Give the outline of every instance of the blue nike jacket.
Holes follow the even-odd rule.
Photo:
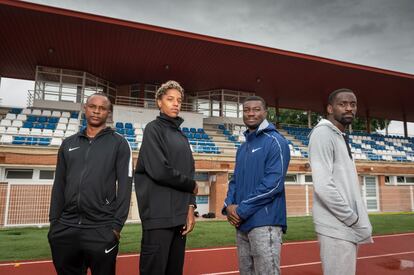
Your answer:
[[[237,151],[234,175],[229,184],[227,196],[224,203],[223,214],[225,215],[227,206],[233,204],[238,205],[236,212],[242,220],[242,224],[237,228],[243,232],[247,232],[254,228],[264,226],[281,226],[285,234],[287,228],[286,215],[286,204],[284,183],[290,159],[290,152],[287,140],[279,133],[273,125],[264,120],[255,132],[245,132],[246,140]]]

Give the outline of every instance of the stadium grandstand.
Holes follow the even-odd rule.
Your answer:
[[[324,113],[326,96],[336,88],[347,87],[357,92],[359,116],[366,119],[368,131],[364,132],[350,132],[351,150],[357,165],[363,197],[370,212],[414,211],[414,138],[408,135],[407,122],[414,121],[414,76],[406,74],[244,43],[62,9],[17,1],[1,1],[0,6],[0,37],[8,37],[0,45],[0,77],[34,80],[34,88],[28,92],[27,107],[0,106],[0,227],[35,225],[47,225],[51,188],[53,182],[57,151],[63,139],[79,131],[85,124],[82,106],[88,96],[96,92],[107,94],[115,107],[108,123],[130,142],[136,162],[146,124],[158,115],[154,98],[155,93],[160,84],[169,79],[178,80],[187,91],[180,115],[186,120],[181,129],[188,139],[193,151],[196,164],[196,179],[200,186],[197,198],[199,214],[213,212],[221,219],[221,208],[233,170],[236,150],[244,140],[241,102],[249,95],[261,95],[271,107],[275,107],[277,116],[280,108],[304,110],[310,116],[311,112]],[[277,128],[289,141],[292,159],[286,180],[287,210],[289,215],[310,215],[312,206],[312,179],[309,165],[307,148],[311,126],[285,125],[277,121]],[[379,134],[371,131],[369,124],[371,118],[394,119],[404,121],[405,134],[401,136]],[[134,193],[131,202],[129,222],[139,222],[137,203]]]

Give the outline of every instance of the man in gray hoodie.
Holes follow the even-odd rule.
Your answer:
[[[320,246],[320,254],[324,274],[346,275],[355,274],[358,244],[372,242],[371,234],[372,230],[365,205],[361,196],[358,175],[348,142],[348,138],[345,132],[346,127],[353,122],[357,109],[357,100],[353,91],[348,89],[339,89],[331,93],[328,99],[327,112],[327,119],[322,119],[310,134],[309,151],[309,158],[311,166],[314,187],[313,218]]]

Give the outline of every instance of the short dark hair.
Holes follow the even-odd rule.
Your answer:
[[[108,100],[109,104],[109,108],[110,112],[113,112],[113,107],[112,103],[107,95],[106,95],[102,93],[95,93],[87,97],[86,101],[86,105],[87,104],[90,98],[94,96],[99,96],[104,97]]]
[[[342,88],[335,90],[333,92],[332,91],[328,97],[328,104],[332,105],[337,95],[341,93],[351,93],[356,94],[351,89],[345,88]]]
[[[246,97],[243,101],[243,106],[246,102],[251,101],[259,101],[261,102],[264,109],[267,110],[267,105],[265,101],[262,97],[258,96],[250,96]]]

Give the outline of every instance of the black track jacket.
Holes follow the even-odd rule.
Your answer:
[[[173,227],[186,224],[186,220],[188,212],[188,208],[190,204],[195,205],[195,197],[192,193],[195,187],[194,174],[194,161],[188,140],[182,133],[179,128],[183,121],[181,117],[171,118],[161,113],[157,118],[146,126],[135,173],[135,187],[139,209],[140,216],[144,230]]]
[[[66,225],[85,228],[97,227],[108,225],[120,232],[127,218],[129,210],[132,184],[132,156],[129,144],[123,137],[109,127],[102,130],[91,140],[86,136],[85,132],[80,132],[65,139],[59,150],[55,176],[52,192],[49,219],[52,223],[57,220]]]

